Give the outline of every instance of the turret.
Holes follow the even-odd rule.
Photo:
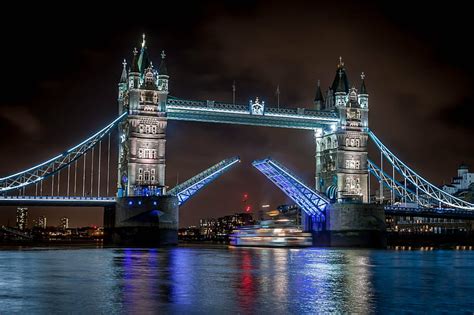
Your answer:
[[[166,104],[168,92],[168,87],[169,77],[165,59],[166,55],[164,51],[164,49],[161,53],[161,61],[158,72],[158,89],[160,97],[160,107],[162,111],[166,111]]]
[[[164,51],[164,49],[161,53],[161,61],[158,72],[159,73],[158,78],[158,87],[161,92],[168,92],[168,83],[169,77],[165,59],[166,55]]]
[[[141,46],[140,54],[138,60],[138,67],[140,74],[144,74],[147,68],[148,69],[150,66],[151,62],[149,58],[146,43],[145,38],[145,34],[143,34],[142,37],[143,38]]]
[[[118,86],[119,91],[118,92],[119,113],[120,115],[123,111],[124,101],[124,99],[127,89],[127,72],[126,68],[127,64],[126,60],[124,59],[122,65],[123,63],[123,67],[120,80]]]
[[[368,96],[367,90],[365,84],[365,75],[363,71],[361,74],[361,77],[362,81],[359,93],[359,104],[360,104],[362,108],[368,108]]]
[[[341,107],[345,106],[347,93],[345,87],[344,81],[342,76],[343,72],[342,69],[339,69],[339,78],[338,83],[336,87],[334,95],[335,101],[335,107]]]
[[[129,75],[129,87],[130,89],[134,88],[138,88],[139,84],[138,85],[139,82],[140,72],[138,64],[138,51],[135,47],[133,51],[133,56],[130,70]]]
[[[325,104],[323,95],[321,91],[320,84],[320,80],[318,80],[316,93],[314,101],[315,109],[318,110],[324,110],[325,108]]]
[[[347,94],[349,90],[349,85],[345,67],[341,57],[339,57],[339,62],[337,66],[336,74],[334,80],[332,84],[328,90],[325,105],[326,109],[334,109],[334,107],[339,107],[344,105],[347,100]]]

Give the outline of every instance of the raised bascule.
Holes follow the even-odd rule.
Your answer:
[[[474,219],[474,205],[445,192],[416,173],[391,152],[369,128],[369,97],[362,73],[359,90],[350,85],[346,68],[340,57],[335,77],[324,97],[318,82],[314,103],[307,108],[271,108],[258,99],[251,100],[248,105],[222,102],[185,100],[169,95],[169,76],[163,51],[159,66],[155,68],[149,56],[144,36],[140,50],[134,49],[130,67],[124,59],[122,72],[118,86],[118,117],[107,126],[75,146],[49,160],[15,174],[0,178],[0,205],[87,206],[104,207],[104,224],[107,242],[115,244],[157,245],[176,244],[179,208],[199,191],[239,162],[238,156],[226,159],[171,189],[165,184],[166,150],[166,129],[168,120],[224,123],[310,130],[314,133],[316,146],[315,155],[316,171],[314,188],[310,187],[280,163],[270,158],[254,161],[252,164],[297,204],[306,213],[306,229],[313,232],[315,244],[331,246],[385,246],[385,214],[395,215]],[[111,191],[111,137],[118,130],[117,192]],[[381,155],[379,165],[369,159],[368,152],[370,140]],[[371,188],[379,187],[379,198],[372,198]],[[385,197],[384,190],[390,192],[390,198]]]

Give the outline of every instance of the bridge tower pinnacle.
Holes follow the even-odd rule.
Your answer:
[[[119,113],[128,112],[128,116],[119,126],[120,133],[119,148],[118,183],[118,197],[161,195],[165,194],[165,151],[167,119],[166,114],[166,101],[168,93],[168,82],[169,78],[164,61],[164,52],[162,56],[161,64],[158,70],[154,68],[153,64],[149,57],[144,34],[140,51],[135,48],[133,52],[133,57],[128,75],[126,71],[126,62],[124,61],[122,74],[119,85],[119,95],[118,99]]]
[[[315,132],[316,142],[316,188],[320,191],[326,193],[329,198],[338,202],[353,201],[365,203],[369,202],[368,189],[367,149],[368,133],[368,96],[364,80],[365,74],[361,75],[362,81],[359,93],[353,86],[350,90],[344,63],[340,60],[334,81],[328,92],[327,109],[331,109],[337,112],[340,120],[338,124],[324,130],[319,130]]]

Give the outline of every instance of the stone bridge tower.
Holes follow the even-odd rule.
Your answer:
[[[144,35],[140,51],[134,49],[132,62],[128,72],[124,61],[119,87],[118,101],[119,105],[119,115],[128,110],[128,117],[120,124],[120,134],[118,176],[118,197],[161,195],[165,194],[165,150],[167,121],[166,116],[166,103],[168,91],[168,76],[165,61],[165,55],[162,51],[160,67],[156,69],[149,57],[145,39]]]
[[[368,133],[368,96],[364,80],[364,74],[361,75],[362,83],[358,92],[355,87],[350,88],[345,65],[340,58],[335,78],[324,99],[318,84],[315,102],[315,106],[320,110],[336,111],[340,118],[339,123],[328,130],[316,131],[316,188],[324,193],[334,201],[341,202],[360,202],[365,203],[369,202],[368,187],[367,149]]]
[[[166,195],[165,176],[165,153],[167,118],[166,113],[166,103],[168,92],[168,76],[165,61],[165,55],[162,51],[160,67],[156,69],[149,57],[144,35],[140,51],[134,48],[132,61],[129,70],[124,60],[122,73],[119,84],[118,102],[119,106],[119,114],[128,113],[127,117],[119,124],[119,151],[117,201],[115,206],[104,210],[104,242],[122,245],[149,245],[153,246],[177,244],[178,215],[179,209],[177,196]]]

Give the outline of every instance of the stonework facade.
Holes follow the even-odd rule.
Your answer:
[[[316,143],[316,189],[324,193],[334,201],[343,202],[347,201],[368,203],[368,178],[367,155],[368,127],[368,96],[362,74],[362,83],[359,91],[354,88],[350,88],[345,67],[341,60],[338,66],[336,76],[332,85],[328,90],[326,102],[323,98],[319,86],[316,94],[315,105],[318,109],[336,111],[340,118],[339,123],[328,130],[319,130],[315,131]]]
[[[137,196],[160,195],[165,194],[165,155],[167,118],[166,117],[166,102],[168,91],[168,77],[164,60],[165,56],[163,52],[160,68],[156,70],[148,56],[147,48],[143,39],[141,51],[134,50],[131,66],[127,71],[127,65],[125,61],[123,70],[119,85],[119,113],[128,112],[128,116],[120,125],[118,197]]]

